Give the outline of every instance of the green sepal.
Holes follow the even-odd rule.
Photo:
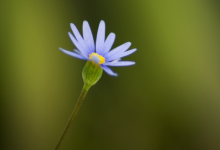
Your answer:
[[[90,61],[87,61],[87,62],[83,70],[82,75],[82,76],[84,83],[87,87],[84,88],[89,88],[93,85],[101,78],[103,70],[100,66],[100,65]]]

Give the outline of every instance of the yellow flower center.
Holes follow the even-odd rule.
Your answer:
[[[105,63],[105,58],[102,56],[96,53],[91,53],[89,56],[90,59],[97,64],[101,64]]]

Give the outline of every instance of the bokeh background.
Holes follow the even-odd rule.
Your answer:
[[[71,30],[69,24],[74,23],[82,32],[82,23],[84,19],[89,22],[95,37],[100,20],[106,20],[106,36],[111,32],[116,33],[116,40],[113,47],[118,46],[128,41],[132,42],[131,48],[138,48],[137,52],[123,59],[136,61],[136,66],[117,68],[111,68],[120,75],[116,78],[104,73],[101,79],[89,92],[69,132],[61,146],[60,150],[187,150],[220,150],[220,144],[220,21],[220,1],[212,0],[114,0],[109,1],[99,0],[9,0],[0,2],[1,74],[0,120],[1,150],[53,150],[68,120],[83,85],[81,74],[85,61],[79,60],[66,55],[59,51],[58,46],[71,50],[75,48],[68,36],[67,32]]]

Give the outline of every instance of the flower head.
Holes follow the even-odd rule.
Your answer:
[[[62,48],[58,48],[62,51],[68,55],[81,59],[91,61],[97,64],[107,73],[112,76],[117,76],[117,74],[112,71],[108,66],[128,66],[133,65],[136,63],[132,61],[120,61],[121,58],[129,55],[135,52],[137,50],[135,49],[128,50],[131,44],[130,42],[125,43],[111,50],[111,48],[113,44],[115,39],[115,35],[114,33],[110,33],[106,39],[105,41],[105,22],[102,20],[99,25],[96,41],[96,45],[94,42],[93,36],[89,25],[87,21],[83,21],[83,38],[76,27],[72,22],[70,25],[72,30],[74,34],[74,37],[70,32],[68,33],[70,38],[77,49],[74,50],[74,52],[68,51]]]

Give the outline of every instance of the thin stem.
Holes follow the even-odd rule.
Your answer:
[[[67,132],[71,125],[71,124],[73,121],[82,103],[82,102],[86,95],[88,91],[91,86],[84,84],[82,91],[80,95],[73,111],[65,128],[56,146],[54,150],[58,150]]]

